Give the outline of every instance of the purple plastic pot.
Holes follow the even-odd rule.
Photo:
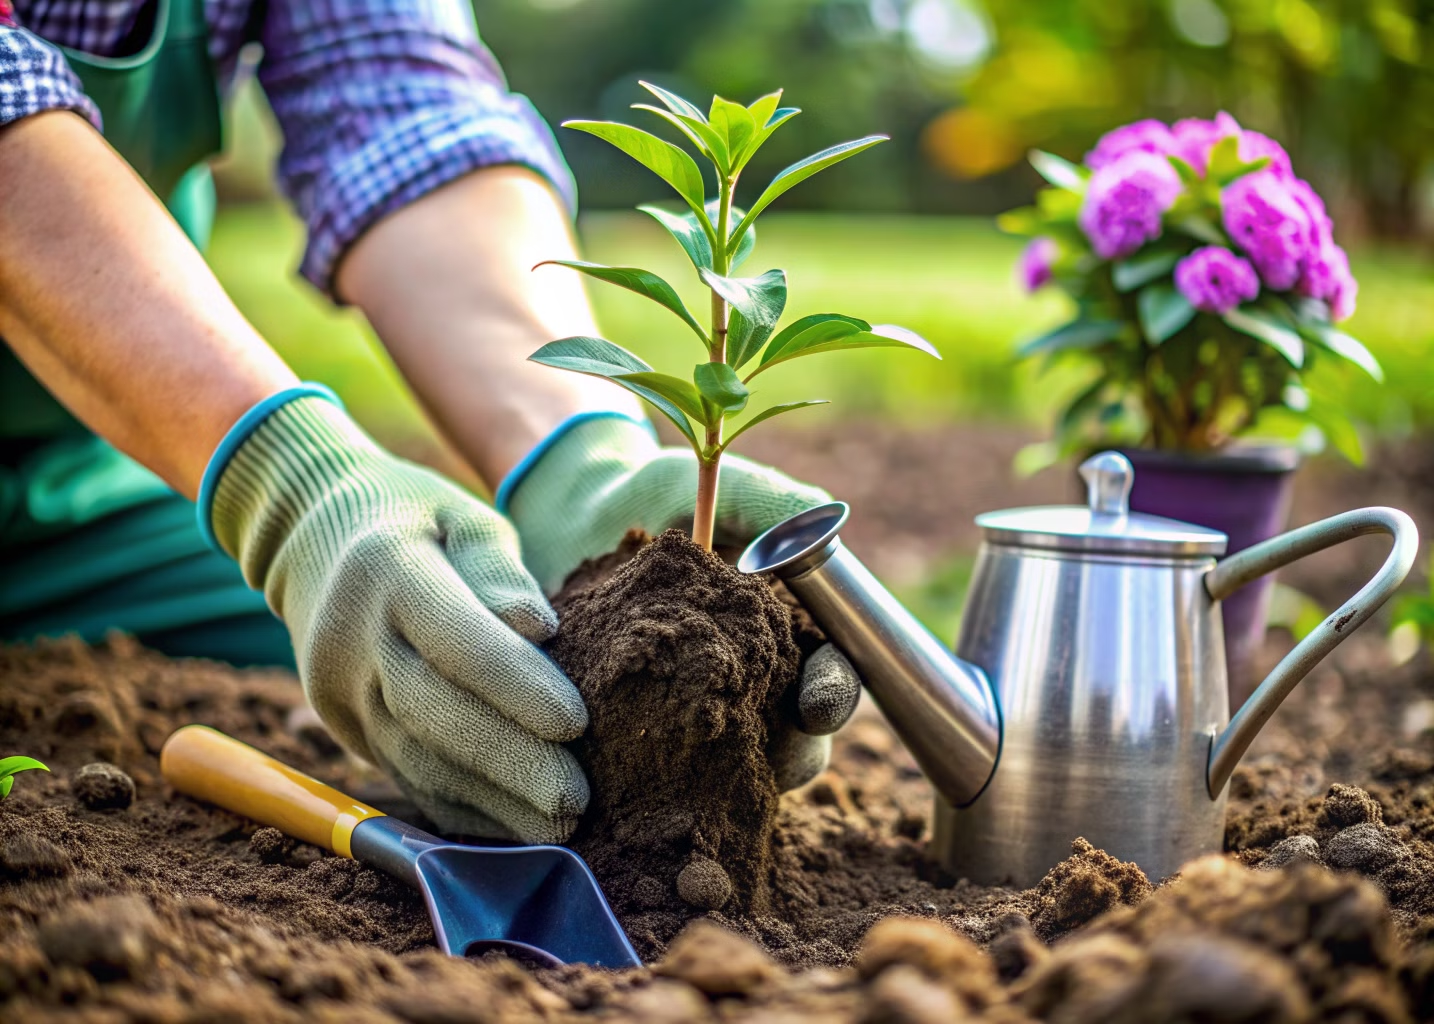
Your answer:
[[[1229,537],[1228,555],[1279,534],[1286,527],[1299,455],[1294,449],[1279,447],[1248,447],[1205,456],[1150,449],[1123,450],[1135,469],[1130,508],[1219,530]],[[1266,575],[1238,591],[1223,602],[1223,620],[1232,714],[1242,704],[1259,680],[1253,677],[1254,660],[1264,638],[1274,578]]]

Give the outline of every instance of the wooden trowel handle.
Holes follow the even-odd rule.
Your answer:
[[[367,818],[384,816],[382,812],[360,802],[227,735],[206,726],[190,725],[173,732],[160,753],[162,775],[176,790],[276,828],[290,836],[352,859],[350,838],[356,825]]]

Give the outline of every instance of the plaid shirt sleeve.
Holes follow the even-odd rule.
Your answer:
[[[549,128],[527,100],[509,92],[498,65],[479,41],[466,4],[458,0],[285,0],[271,4],[261,35],[266,54],[258,72],[287,140],[278,166],[281,185],[308,226],[308,242],[300,272],[321,290],[333,296],[333,276],[339,259],[360,234],[382,216],[477,168],[503,164],[524,165],[547,177],[572,209],[576,205],[575,185]]]
[[[7,4],[0,0],[0,125],[43,111],[65,109],[78,111],[98,127],[100,122],[98,111],[83,91],[81,84],[59,51],[33,34],[16,26]]]

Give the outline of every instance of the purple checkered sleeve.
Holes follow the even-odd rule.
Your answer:
[[[78,111],[98,126],[100,116],[60,52],[30,32],[0,21],[0,125],[47,110],[68,109]]]
[[[271,4],[262,35],[266,54],[258,72],[287,139],[279,167],[281,182],[311,231],[301,270],[316,286],[332,294],[334,268],[346,248],[375,220],[478,167],[502,164],[526,165],[547,177],[574,206],[574,185],[549,129],[526,99],[509,93],[494,59],[479,42],[466,6],[454,0],[307,0]]]
[[[546,177],[574,209],[576,188],[549,128],[525,98],[509,92],[497,63],[479,40],[465,0],[269,0],[260,38],[265,50],[258,73],[286,139],[279,166],[280,185],[308,226],[308,243],[300,270],[312,283],[332,296],[334,270],[344,252],[374,221],[477,168],[503,164],[525,165]],[[73,107],[97,117],[60,54],[30,33],[0,27],[0,122],[53,107]],[[132,31],[144,0],[17,0],[19,21],[49,41],[100,55],[115,55]],[[234,68],[253,0],[205,0],[211,56],[222,73]]]

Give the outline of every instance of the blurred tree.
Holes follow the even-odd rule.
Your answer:
[[[1434,0],[1088,0],[1035,4],[1022,0],[984,0],[999,43],[992,57],[963,89],[962,111],[1019,150],[1034,144],[1078,157],[1105,128],[1141,117],[1209,116],[1225,108],[1245,124],[1285,142],[1300,170],[1347,215],[1361,211],[1366,226],[1379,234],[1404,235],[1434,227],[1428,221],[1434,164]],[[973,141],[954,133],[935,141],[951,148]]]

